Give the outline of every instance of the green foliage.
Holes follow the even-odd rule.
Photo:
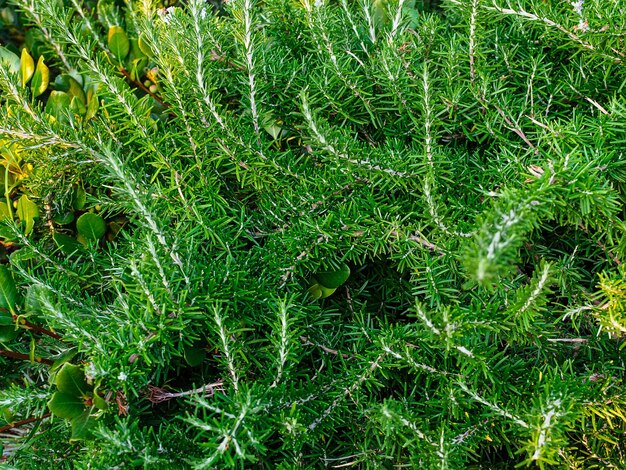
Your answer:
[[[351,468],[625,468],[621,447],[626,429],[623,358],[626,327],[625,122],[623,43],[616,26],[626,22],[626,7],[597,0],[574,2],[455,0],[438,1],[254,0],[165,2],[0,1],[0,189],[0,426],[3,431],[3,465],[55,469],[61,461],[74,468]]]

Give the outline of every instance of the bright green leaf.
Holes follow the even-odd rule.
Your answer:
[[[77,240],[67,235],[57,232],[53,236],[54,241],[61,251],[68,256],[82,252],[84,248]]]
[[[78,353],[77,348],[73,347],[63,352],[60,357],[56,358],[49,371],[55,371],[73,359]]]
[[[92,119],[96,114],[99,107],[99,100],[97,96],[93,90],[89,90],[87,94],[87,111],[85,115],[85,120]]]
[[[76,227],[79,234],[87,241],[97,241],[101,239],[106,232],[106,223],[102,217],[96,214],[90,213],[85,213],[76,221]]]
[[[87,109],[84,104],[79,98],[75,96],[71,98],[70,108],[74,114],[81,116],[85,116]]]
[[[53,219],[54,222],[60,225],[65,225],[69,224],[74,221],[75,217],[73,212],[69,211],[64,211],[66,212],[59,213],[54,216]]]
[[[146,40],[145,35],[141,34],[140,33],[137,43],[139,48],[146,56],[151,57],[154,55],[152,48],[148,42]]]
[[[119,26],[113,26],[109,28],[108,37],[108,46],[112,53],[116,57],[121,61],[125,59],[129,52],[130,48],[130,43],[127,35],[124,29]]]
[[[97,408],[101,410],[105,410],[109,407],[105,400],[96,393],[94,393],[93,400],[93,405]]]
[[[81,186],[77,186],[74,191],[74,196],[73,200],[72,205],[75,210],[82,210],[86,203],[86,190]]]

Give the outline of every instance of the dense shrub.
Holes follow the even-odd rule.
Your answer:
[[[476,0],[419,1],[273,0],[190,1],[175,6],[149,1],[14,0],[0,5],[4,25],[0,55],[0,182],[4,189],[0,210],[0,354],[3,461],[18,468],[219,468],[248,466],[258,468],[512,468],[517,465],[570,468],[624,468],[623,441],[626,407],[623,355],[626,299],[624,218],[626,125],[623,25],[626,8],[618,2],[583,2]]]

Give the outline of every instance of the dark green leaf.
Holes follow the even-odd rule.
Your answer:
[[[66,363],[58,372],[55,378],[55,383],[60,392],[71,394],[77,396],[82,396],[92,388],[87,384],[83,370],[80,366]]]
[[[13,278],[9,268],[5,265],[0,265],[0,308],[7,310],[12,313],[15,313],[16,306],[18,295],[17,289]]]
[[[48,402],[48,407],[51,413],[60,418],[67,419],[72,419],[82,414],[85,410],[85,404],[83,398],[79,395],[58,391],[56,391]]]

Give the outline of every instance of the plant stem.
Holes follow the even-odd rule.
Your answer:
[[[58,340],[63,340],[62,336],[54,332],[40,326],[33,324],[22,318],[18,319],[18,315],[11,311],[6,309],[0,308],[0,310],[4,311],[8,311],[12,314],[13,320],[17,321],[22,325],[31,330],[39,333],[44,334]]]
[[[31,357],[29,355],[10,351],[4,350],[0,350],[0,356],[3,356],[16,359],[22,360],[31,361]],[[52,366],[54,362],[52,360],[39,357],[32,357],[32,361],[43,364]]]
[[[42,420],[51,416],[51,413],[46,413],[39,417],[33,417],[19,421],[0,427],[0,433],[3,433],[12,429],[17,428],[23,425]]]
[[[24,325],[27,328],[31,330],[48,336],[58,340],[62,340],[64,338],[58,334],[37,325],[31,323],[23,319],[20,319],[20,323]]]
[[[146,87],[140,81],[132,79],[130,73],[124,68],[120,66],[120,71],[124,77],[130,81],[136,86],[149,95],[157,101],[162,105],[167,106],[167,105],[161,98],[151,91]]]
[[[10,198],[9,181],[9,173],[10,161],[7,161],[5,168],[5,176],[4,180],[5,184],[5,195],[7,207],[9,214],[10,219],[13,220],[13,216],[12,203]]]

